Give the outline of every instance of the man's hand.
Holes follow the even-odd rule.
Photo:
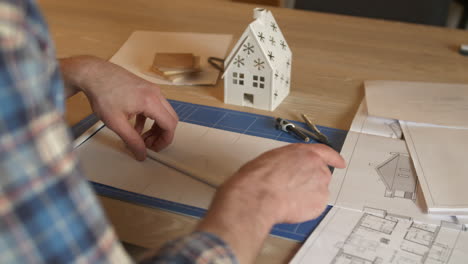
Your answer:
[[[263,242],[273,225],[277,223],[294,223],[308,220],[318,217],[326,207],[329,195],[328,186],[331,176],[328,165],[340,168],[345,168],[345,161],[337,152],[323,144],[292,144],[265,153],[245,165],[225,183],[219,188],[207,215],[198,228],[199,230],[211,232],[218,235],[230,245],[241,263],[249,263],[253,262]]]
[[[94,111],[107,126],[121,137],[135,155],[138,160],[144,160],[146,156],[146,147],[156,151],[160,151],[172,142],[178,119],[177,114],[162,94],[159,87],[127,71],[119,66],[95,57],[87,56],[79,56],[60,60],[61,68],[64,77],[67,90],[67,95],[71,95],[80,90],[84,92],[88,98]],[[147,118],[154,120],[152,128],[142,134],[145,122]],[[136,116],[136,122],[134,127],[129,123],[129,119]]]

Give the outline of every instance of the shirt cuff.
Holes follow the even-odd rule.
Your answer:
[[[155,254],[147,257],[139,263],[145,264],[152,263],[175,263],[179,264],[192,263],[200,263],[207,264],[212,263],[221,264],[239,264],[232,250],[224,241],[214,234],[206,232],[195,232],[189,235],[170,242],[165,245]]]

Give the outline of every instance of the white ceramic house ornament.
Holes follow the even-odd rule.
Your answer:
[[[224,103],[252,107],[272,111],[288,96],[290,90],[292,53],[282,33],[271,12],[265,9],[259,8],[254,8],[254,21],[249,25],[236,45],[225,61],[224,84]]]

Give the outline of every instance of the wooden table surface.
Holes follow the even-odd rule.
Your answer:
[[[458,30],[384,21],[268,7],[274,14],[293,52],[293,66],[290,95],[275,112],[270,112],[223,104],[223,83],[209,87],[162,87],[163,93],[169,98],[200,104],[299,120],[299,113],[305,113],[314,118],[318,124],[347,130],[363,96],[363,80],[393,80],[468,83],[468,58],[457,54],[458,45],[468,42],[468,32]],[[81,54],[92,54],[108,60],[135,30],[191,32],[234,34],[235,43],[252,19],[253,5],[234,3],[227,0],[109,0],[105,1],[83,0],[66,1],[60,0],[38,0],[49,25],[56,45],[58,58]],[[101,197],[103,205],[120,238],[125,241],[144,247],[158,247],[167,240],[190,232],[196,223],[195,219],[107,198]],[[299,247],[298,243],[278,238],[269,237],[257,263],[283,263],[290,259]],[[67,120],[73,125],[91,112],[85,97],[81,93],[68,100]]]

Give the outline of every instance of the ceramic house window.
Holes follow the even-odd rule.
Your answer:
[[[253,78],[253,87],[256,88],[263,88],[261,89],[265,88],[265,78],[264,76],[260,76],[254,75]]]
[[[242,73],[233,72],[233,84],[245,85],[244,84],[244,74]]]

